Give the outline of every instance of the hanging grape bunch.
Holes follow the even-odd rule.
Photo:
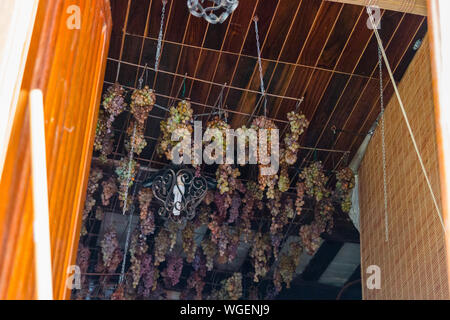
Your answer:
[[[250,257],[253,258],[253,264],[255,271],[254,278],[254,282],[259,282],[259,276],[264,277],[269,270],[269,262],[271,254],[271,248],[269,236],[266,234],[262,235],[259,231],[253,240],[253,244],[252,248],[250,252]]]
[[[267,153],[263,152],[260,143],[258,149],[258,154],[259,172],[258,179],[259,187],[263,190],[267,189],[266,195],[269,200],[274,198],[275,189],[278,179],[278,174],[276,173],[272,175],[263,175],[261,171],[265,168],[270,168],[270,161],[272,157],[275,159],[279,159],[279,154],[276,154],[277,150],[272,150],[272,130],[278,129],[273,121],[265,117],[257,117],[253,122],[251,128],[259,132],[260,136],[261,134],[260,128],[267,130]],[[269,164],[262,164],[264,163],[269,163]]]
[[[304,197],[306,189],[306,187],[305,183],[304,183],[299,180],[296,185],[296,192],[297,194],[295,204],[295,211],[297,215],[300,215],[302,212],[303,207],[305,202],[304,201]]]
[[[337,180],[336,187],[338,190],[342,190],[344,192],[351,190],[355,187],[355,179],[353,171],[349,168],[348,167],[341,169],[336,175]]]
[[[319,248],[321,243],[321,238],[320,236],[322,232],[322,229],[314,222],[309,225],[305,225],[301,226],[299,233],[302,241],[302,243],[306,251],[309,255],[314,255]]]
[[[190,102],[186,100],[180,101],[177,107],[170,107],[170,115],[167,121],[162,121],[160,126],[161,126],[162,137],[161,141],[158,146],[158,152],[160,155],[165,154],[168,160],[173,160],[173,156],[172,152],[174,147],[179,143],[172,140],[172,134],[176,131],[183,136],[179,138],[181,142],[185,136],[186,137],[189,138],[189,145],[191,140],[191,135],[193,131],[192,122],[193,124],[193,111]],[[182,155],[182,149],[177,151],[179,151],[180,158]]]
[[[272,217],[271,222],[270,230],[270,234],[273,250],[274,256],[277,260],[279,247],[281,243],[282,237],[281,233],[285,225],[287,224],[288,220],[287,216],[281,210],[281,193],[278,191],[275,196],[275,199],[270,200],[268,203],[268,208],[270,211]]]
[[[142,258],[143,258],[148,249],[148,245],[146,243],[146,237],[142,235],[138,232],[136,230],[133,234],[130,246],[130,261],[131,263],[130,270],[132,274],[133,282],[132,281],[133,288],[136,288],[138,285],[142,274],[141,269]]]
[[[309,126],[309,122],[306,118],[304,114],[297,112],[293,111],[286,114],[289,122],[289,128],[285,136],[284,141],[286,148],[284,159],[285,162],[290,165],[294,165],[297,160],[297,155],[300,148],[299,138],[303,133],[308,126]]]
[[[237,251],[240,243],[240,239],[241,237],[240,232],[236,229],[232,230],[230,230],[229,242],[230,242],[228,246],[226,255],[224,256],[228,257],[228,263],[232,263],[236,257],[237,255]]]
[[[224,163],[225,162],[227,146],[226,135],[227,131],[231,128],[226,122],[220,119],[217,115],[214,119],[207,122],[205,134],[211,134],[211,142],[215,144],[218,148],[222,148],[222,150],[214,150],[214,153],[211,153],[212,159],[217,159],[222,158]],[[215,154],[215,151],[221,151],[221,154]]]
[[[221,219],[218,215],[214,215],[210,223],[208,225],[209,230],[210,228],[211,234],[211,239],[214,243],[218,245],[219,252],[219,256],[221,257],[225,254],[229,240],[227,236],[228,236],[228,226],[225,224],[221,223]]]
[[[218,298],[222,300],[239,300],[242,296],[243,292],[242,283],[242,274],[240,273],[235,273],[229,278],[221,281],[221,288],[219,292],[218,293]]]
[[[145,220],[149,212],[149,208],[152,200],[153,198],[153,193],[152,189],[148,188],[144,188],[139,191],[138,195],[138,199],[140,211],[140,218],[141,220]]]
[[[294,218],[295,214],[296,214],[294,206],[294,201],[291,197],[287,197],[285,201],[284,202],[283,214],[289,219],[290,219]]]
[[[117,175],[119,184],[119,198],[123,204],[124,199],[128,189],[132,186],[134,182],[134,178],[138,170],[138,164],[133,158],[132,162],[127,156],[121,159],[119,164],[115,171]],[[130,198],[129,196],[129,200],[131,200]]]
[[[162,274],[166,281],[166,284],[173,286],[177,285],[179,282],[183,267],[183,258],[180,256],[171,255],[168,259],[166,268],[163,272]]]
[[[149,210],[149,208],[146,204],[142,204],[142,197],[146,197],[148,193],[144,192],[146,193],[140,193],[139,196],[141,196],[140,203],[140,230],[142,234],[146,236],[150,234],[153,234],[155,230],[155,219],[153,211]],[[152,193],[151,189],[147,189],[150,190],[150,194],[153,194]],[[144,203],[148,201],[148,199],[143,201],[145,202]],[[148,206],[149,204],[150,202],[148,202]],[[151,201],[151,197],[150,200]]]
[[[239,217],[240,221],[239,225],[240,225],[241,234],[243,234],[245,243],[247,243],[252,239],[250,239],[252,234],[251,227],[251,221],[254,215],[254,209],[258,200],[259,202],[263,197],[263,192],[256,183],[252,181],[248,181],[246,185],[247,192],[244,193],[244,197],[242,200],[243,204],[242,212]]]
[[[214,202],[214,199],[215,195],[214,191],[210,190],[208,190],[203,200],[204,203],[209,206],[210,204]]]
[[[112,229],[112,228],[105,232],[104,237],[100,244],[101,248],[102,256],[104,267],[108,268],[110,265],[112,261],[113,255],[116,249],[119,248],[119,243],[117,238],[117,234],[115,230],[115,229]]]
[[[89,247],[85,246],[81,243],[80,244],[78,250],[76,262],[80,269],[81,274],[81,278],[80,281],[82,285],[84,285],[86,278],[86,274],[88,270],[89,264],[89,260],[91,253]]]
[[[197,249],[197,245],[196,245],[194,237],[195,235],[195,227],[194,223],[188,221],[185,227],[182,232],[183,246],[184,253],[186,254],[186,261],[191,264],[194,260]]]
[[[337,196],[341,201],[341,207],[343,211],[347,213],[350,211],[352,204],[351,197],[353,188],[355,187],[355,179],[353,171],[348,167],[340,170],[336,175],[337,180],[336,185],[336,190]]]
[[[151,292],[156,289],[157,281],[159,274],[158,270],[153,265],[152,255],[145,253],[142,259],[141,266],[141,277],[142,281],[141,288],[141,294],[146,298],[150,297]]]
[[[100,221],[102,221],[104,218],[104,213],[103,208],[99,206],[99,207],[96,208],[95,214],[95,218]]]
[[[202,300],[204,286],[205,286],[204,278],[206,274],[206,268],[205,266],[201,269],[193,271],[187,281],[187,287],[190,289],[195,289],[196,293],[195,299],[198,300]]]
[[[237,138],[238,146],[241,145],[245,152],[240,155],[238,152],[239,165],[243,166],[246,164],[250,163],[250,159],[257,162],[258,156],[258,136],[257,132],[252,127],[248,128],[245,125],[237,130],[235,134]],[[244,158],[239,159],[242,155]],[[246,150],[250,151],[247,154]]]
[[[194,220],[195,227],[200,227],[204,225],[209,223],[209,218],[212,212],[210,206],[203,204],[202,203],[199,207],[199,212]]]
[[[217,253],[217,247],[215,243],[209,239],[206,239],[202,241],[201,245],[203,252],[206,257],[206,266],[208,271],[212,271],[214,264],[214,258],[216,257]]]
[[[154,250],[154,256],[155,260],[154,262],[155,266],[159,266],[160,264],[166,260],[166,253],[169,252],[170,244],[170,236],[169,232],[165,229],[161,228],[160,232],[158,234],[155,239]]]
[[[103,99],[104,99],[102,105],[104,109],[108,114],[107,124],[106,122],[107,133],[110,133],[112,128],[112,124],[117,116],[123,112],[126,109],[127,105],[124,98],[125,93],[125,89],[118,84],[114,84],[108,88],[106,93],[104,94]]]
[[[138,195],[138,199],[140,212],[140,223],[141,233],[146,236],[154,233],[155,229],[155,222],[154,213],[149,209],[151,201],[152,201],[153,195],[152,189],[148,188],[144,188],[139,191]]]
[[[306,189],[306,194],[311,197],[315,197],[316,201],[320,201],[323,198],[328,196],[329,192],[326,188],[326,184],[328,179],[323,172],[323,167],[321,162],[314,162],[309,166],[304,168],[300,176],[304,181]]]
[[[142,89],[135,89],[132,94],[131,98],[131,102],[130,106],[131,112],[138,123],[139,126],[143,126],[154,106],[156,101],[156,96],[154,92],[147,85]]]
[[[278,182],[278,187],[279,191],[283,192],[287,192],[289,190],[290,182],[288,171],[288,167],[286,166],[282,166],[280,172],[280,174]]]
[[[170,242],[169,251],[172,251],[174,248],[176,244],[179,231],[180,231],[180,226],[182,226],[178,223],[173,221],[168,221],[168,226],[167,226],[169,233],[169,238]]]
[[[107,206],[110,204],[110,200],[117,192],[118,191],[116,183],[114,177],[111,177],[107,180],[102,182],[102,186],[103,188],[101,196],[101,198],[103,206]]]
[[[322,208],[320,205],[316,207],[314,214],[314,219],[313,223],[316,227],[318,231],[318,233],[322,233],[324,232],[331,233],[332,230],[334,226],[334,222],[333,215],[334,209],[330,211],[325,211],[325,215],[324,213],[323,206]]]
[[[99,186],[99,182],[103,177],[103,172],[99,167],[94,167],[91,171],[88,181],[87,192],[85,204],[82,217],[82,228],[81,235],[83,236],[87,234],[86,226],[86,222],[90,213],[95,205],[96,201],[94,197],[94,194],[97,190]]]
[[[232,198],[231,206],[229,212],[229,218],[227,222],[230,223],[232,223],[236,221],[239,215],[239,209],[242,203],[240,195],[236,193],[235,192]]]
[[[240,182],[238,179],[240,173],[238,168],[234,168],[228,164],[220,164],[216,172],[217,186],[219,190],[220,194],[226,194],[231,195],[236,189],[241,188]]]
[[[323,198],[318,204],[318,209],[321,215],[329,215],[333,213],[334,212],[334,208],[332,200],[330,197],[325,197],[327,198]]]
[[[108,156],[113,152],[113,147],[114,141],[112,132],[108,132],[107,123],[108,117],[103,109],[100,109],[99,112],[94,143],[94,150],[100,152],[100,161],[105,162]]]
[[[302,252],[302,246],[297,242],[291,242],[290,247],[287,253],[282,254],[279,264],[277,267],[277,271],[279,274],[281,281],[285,283],[287,288],[290,288],[290,285],[294,277],[297,268],[300,261],[300,256]]]
[[[147,142],[144,135],[145,128],[141,125],[134,121],[131,121],[130,124],[127,129],[127,134],[128,138],[125,142],[125,148],[127,152],[131,152],[132,148],[135,154],[140,155],[144,149],[147,145]]]

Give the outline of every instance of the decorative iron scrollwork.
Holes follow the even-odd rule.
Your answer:
[[[191,14],[197,17],[202,17],[210,23],[212,24],[223,23],[233,12],[237,8],[239,4],[239,0],[208,0],[214,3],[214,5],[209,7],[204,8],[203,4],[206,0],[188,0],[187,4]],[[218,12],[221,12],[221,14],[217,15]]]
[[[152,189],[155,197],[161,204],[158,213],[162,216],[167,216],[174,221],[180,222],[184,219],[191,220],[195,217],[197,207],[205,197],[207,190],[207,181],[203,176],[196,176],[194,169],[185,168],[179,169],[168,168],[160,171],[153,180]]]

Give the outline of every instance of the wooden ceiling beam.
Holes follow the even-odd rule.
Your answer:
[[[343,3],[363,6],[370,5],[376,5],[383,9],[389,10],[409,13],[418,15],[427,16],[427,0],[325,0],[327,1]]]

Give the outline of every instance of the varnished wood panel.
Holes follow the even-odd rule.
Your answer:
[[[57,299],[67,299],[70,292],[66,289],[67,267],[74,264],[78,243],[82,212],[91,158],[92,147],[103,79],[105,71],[105,62],[111,28],[111,19],[109,1],[59,1],[40,1],[36,27],[33,34],[17,114],[15,118],[5,166],[0,186],[0,233],[2,237],[0,244],[0,299],[36,299],[36,291],[34,274],[33,217],[30,169],[31,165],[29,128],[28,93],[34,89],[42,90],[44,97],[44,110],[49,193],[50,223],[54,296]],[[68,16],[66,12],[69,2],[80,6],[82,23],[80,30],[70,30],[65,26]]]

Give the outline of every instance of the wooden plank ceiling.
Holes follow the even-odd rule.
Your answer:
[[[367,29],[367,14],[362,6],[317,0],[252,0],[240,1],[239,7],[223,25],[212,25],[189,14],[185,1],[168,0],[160,71],[148,70],[147,83],[156,89],[158,105],[168,106],[184,92],[192,101],[196,113],[210,112],[217,99],[223,84],[227,83],[224,93],[226,108],[230,110],[229,121],[234,128],[247,123],[253,114],[263,114],[261,108],[254,109],[260,97],[255,31],[252,17],[258,16],[262,51],[264,79],[268,94],[267,114],[276,120],[281,129],[286,123],[286,114],[296,107],[296,99],[305,98],[301,108],[311,123],[301,142],[304,147],[350,151],[350,160],[379,113],[379,92],[377,44],[372,30]],[[120,84],[130,88],[135,87],[145,64],[154,66],[162,5],[162,0],[131,1],[127,0],[111,0],[114,24],[105,82],[105,87],[118,80]],[[414,44],[426,34],[426,17],[398,12],[382,10],[382,27],[380,31],[396,80],[400,81],[415,53]],[[146,130],[148,145],[139,159],[154,167],[159,164],[154,149],[159,133],[159,120],[165,117],[164,111],[154,108]],[[301,151],[298,165],[302,166],[314,157],[323,161],[328,169],[337,168],[345,162],[344,153],[306,150]],[[123,115],[120,122],[124,126],[116,138],[118,154],[123,148],[124,131],[129,116]],[[383,79],[386,102],[392,95],[393,89],[385,72]],[[185,89],[181,86],[185,77]]]

